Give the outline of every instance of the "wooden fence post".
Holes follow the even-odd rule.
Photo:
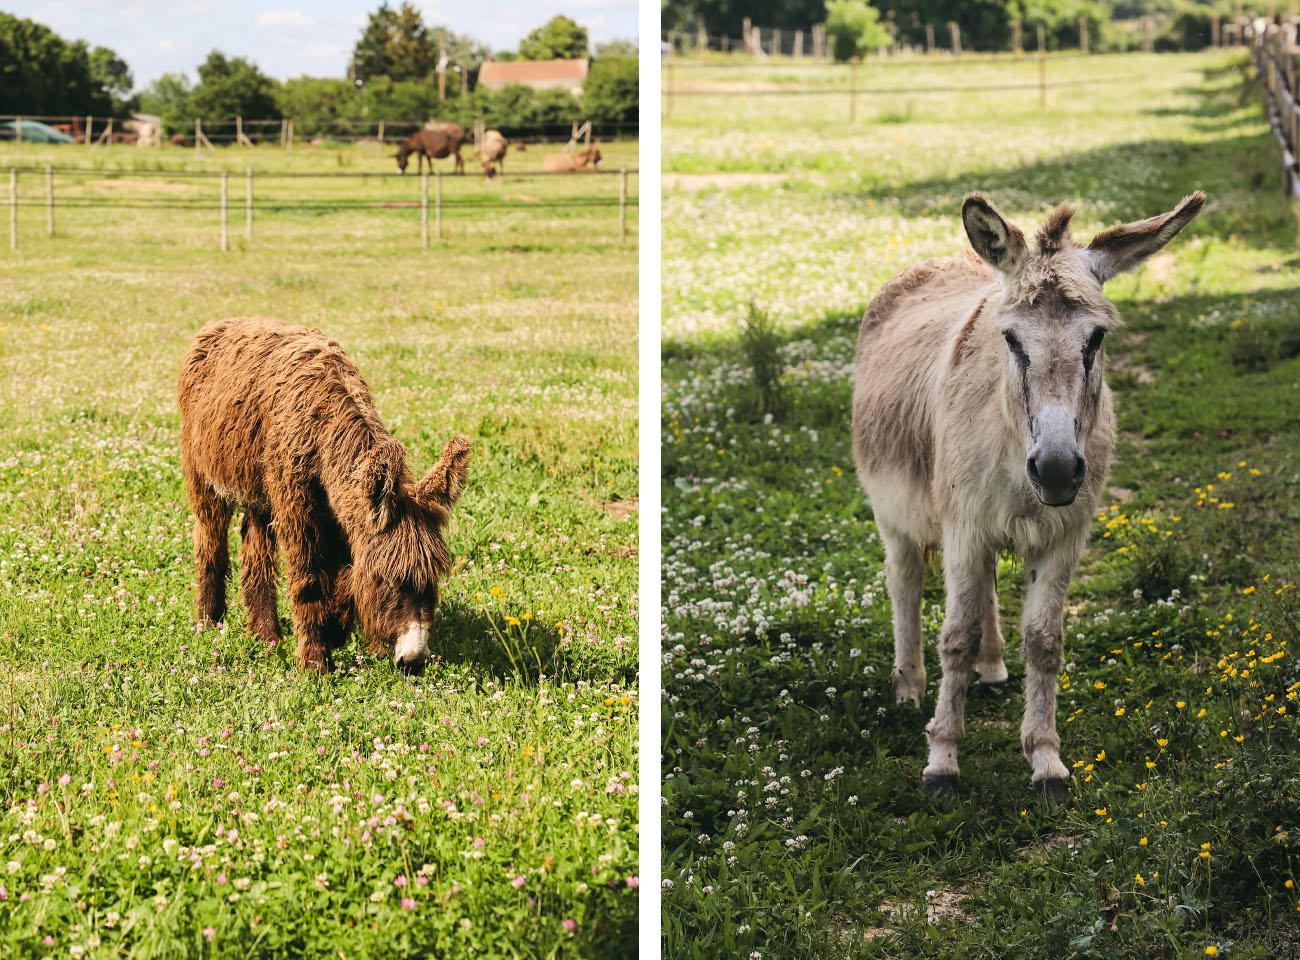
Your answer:
[[[934,52],[934,28],[932,23],[926,23],[925,28],[925,50],[926,54]]]
[[[93,125],[93,115],[87,115],[86,120],[86,125],[85,144],[90,147],[93,143],[92,129]]]
[[[850,59],[850,122],[856,121],[857,70],[859,62],[859,58],[855,56]]]
[[[1088,20],[1081,16],[1078,20],[1080,43],[1080,48],[1083,53],[1089,53],[1090,49],[1088,31]]]
[[[697,35],[697,55],[707,51],[708,47],[707,31],[702,23],[698,26]]]
[[[750,46],[753,55],[760,56],[763,54],[761,42],[761,27],[756,26],[752,28],[752,37]]]
[[[15,123],[16,131],[16,146],[22,146],[22,117],[18,116]]]
[[[288,131],[286,145],[288,151],[292,150],[294,139],[294,121],[291,116],[288,120]]]
[[[421,227],[422,247],[426,250],[429,246],[428,215],[428,171],[422,169],[420,172],[421,180]]]
[[[625,242],[627,233],[626,228],[627,181],[627,169],[620,169],[620,193],[619,202],[620,240]]]
[[[10,250],[17,250],[17,172],[15,168],[10,168],[9,193],[10,219]]]
[[[113,126],[114,121],[111,115],[108,119],[107,126],[104,136],[106,150],[111,150]]]
[[[752,23],[750,17],[744,17],[742,24],[742,41],[745,53],[750,54],[754,53],[751,47],[752,27]],[[669,55],[671,58],[671,51]]]
[[[220,205],[221,225],[221,248],[223,252],[228,251],[229,247],[228,238],[228,173],[222,171],[221,178]]]
[[[1039,96],[1040,108],[1044,108],[1046,104],[1046,63],[1045,30],[1044,25],[1040,23],[1038,27],[1039,53]]]
[[[196,156],[201,155],[202,131],[200,118],[196,117],[195,122],[195,146]]]
[[[1211,45],[1214,49],[1220,47],[1220,22],[1218,16],[1211,19]]]
[[[1018,19],[1013,21],[1013,53],[1020,56],[1023,52],[1022,31],[1022,22]]]
[[[797,30],[795,36],[793,56],[797,58],[803,58],[804,34],[803,30]]]
[[[52,165],[46,164],[46,190],[47,236],[54,237],[54,222],[53,185]]]
[[[948,25],[950,34],[951,49],[954,56],[960,56],[961,51],[960,28],[956,21],[949,21]]]
[[[441,176],[440,171],[435,173],[435,235],[439,242],[443,241],[442,218],[442,197]]]
[[[246,240],[251,242],[253,231],[253,170],[250,165],[246,169]]]

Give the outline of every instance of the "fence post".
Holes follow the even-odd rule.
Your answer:
[[[291,152],[294,139],[294,121],[291,116],[288,120],[288,129],[286,145],[286,149]]]
[[[22,146],[22,117],[19,115],[16,119],[16,146]]]
[[[253,230],[253,170],[250,165],[246,169],[246,240],[251,242]]]
[[[110,150],[113,142],[112,137],[113,125],[114,121],[111,115],[108,119],[106,131],[104,135],[106,139],[105,144],[106,150]]]
[[[948,21],[950,35],[952,54],[959,57],[961,53],[960,28],[956,21]]]
[[[1045,29],[1044,24],[1039,23],[1037,27],[1039,56],[1039,95],[1040,109],[1046,106],[1046,62]]]
[[[427,249],[429,245],[428,216],[428,171],[422,169],[420,172],[421,180],[421,226],[422,248]],[[422,158],[417,157],[418,160]]]
[[[707,33],[705,27],[702,22],[698,27],[697,36],[697,55],[707,51],[708,47]]]
[[[1218,16],[1211,19],[1211,45],[1214,49],[1220,47],[1220,22]]]
[[[856,121],[857,68],[859,63],[859,58],[855,56],[850,59],[850,122]]]
[[[1013,31],[1013,54],[1018,55],[1023,54],[1022,32],[1022,22],[1018,19],[1012,23]]]
[[[626,214],[627,192],[627,169],[620,169],[620,196],[619,200],[620,212],[620,241],[626,241]]]
[[[10,168],[9,196],[10,216],[10,250],[17,250],[17,172],[15,168]]]
[[[442,222],[442,198],[441,175],[439,170],[435,174],[435,234],[440,243],[443,239]]]
[[[378,124],[378,150],[382,153],[384,141],[385,122],[382,119]]]
[[[751,50],[755,56],[760,56],[763,54],[761,42],[761,27],[756,26],[752,28]]]
[[[236,116],[236,145],[242,145],[244,140],[242,126],[242,116]]]
[[[222,172],[221,179],[220,211],[221,217],[221,248],[223,252],[228,251],[229,247],[228,238],[228,172]]]
[[[1079,28],[1080,44],[1081,51],[1085,53],[1089,53],[1088,20],[1081,16],[1078,21]]]
[[[47,219],[47,236],[54,237],[54,220],[53,187],[52,165],[46,164],[46,197]]]
[[[90,147],[93,143],[92,129],[93,125],[93,115],[87,115],[86,120],[86,125],[85,144]]]
[[[751,46],[752,28],[752,23],[750,17],[744,17],[742,23],[742,40],[744,53],[752,55],[753,51]]]
[[[795,32],[794,51],[793,56],[797,58],[803,58],[804,33],[801,29]]]
[[[202,138],[201,119],[196,116],[195,123],[195,146],[196,156],[201,155],[201,146]]]

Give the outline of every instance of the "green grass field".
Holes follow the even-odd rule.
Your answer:
[[[50,239],[41,206],[20,208],[18,251],[0,250],[0,904],[0,955],[18,957],[473,956],[610,956],[629,951],[636,935],[637,606],[636,242],[620,242],[617,206],[547,206],[551,201],[618,197],[618,177],[443,179],[445,242],[420,249],[418,178],[389,178],[392,161],[366,149],[224,151],[198,162],[191,151],[23,147],[0,147],[0,169],[56,163],[99,171],[56,175],[56,197],[70,201],[216,199],[216,181],[186,173],[232,170],[232,251],[221,254],[215,210],[61,207]],[[421,475],[453,432],[473,440],[470,480],[447,537],[456,560],[430,646],[437,659],[423,677],[408,679],[351,645],[330,677],[301,676],[289,640],[272,654],[249,635],[236,593],[223,628],[194,631],[190,521],[179,466],[175,373],[192,333],[211,318],[254,314],[317,326],[341,343],[366,377],[380,413]],[[243,239],[243,168],[256,166],[259,209],[252,242]],[[333,203],[365,199],[349,210],[273,210],[273,201]],[[44,173],[21,174],[20,197],[43,200]],[[606,150],[607,165],[635,167],[635,143]],[[376,173],[373,179],[272,178],[339,171]],[[509,173],[540,167],[540,150],[527,152]],[[507,207],[452,207],[475,197]]]
[[[663,478],[664,518],[664,935],[666,956],[1088,958],[1288,957],[1300,951],[1300,748],[1297,742],[1300,542],[1300,275],[1295,214],[1280,194],[1277,151],[1240,53],[1049,59],[1047,108],[1039,108],[1034,61],[910,62],[862,68],[863,89],[933,90],[863,97],[850,124],[847,97],[758,93],[780,83],[847,87],[847,69],[818,68],[811,79],[786,63],[735,70],[678,65],[676,82],[707,92],[678,96],[665,123]],[[893,704],[891,623],[879,537],[853,471],[848,432],[851,363],[860,315],[875,289],[906,266],[967,247],[958,214],[963,195],[980,189],[1024,229],[1063,199],[1079,203],[1075,236],[1167,210],[1196,187],[1210,194],[1206,211],[1162,255],[1106,288],[1128,322],[1106,347],[1121,432],[1105,505],[1069,599],[1058,715],[1063,760],[1074,769],[1069,803],[1056,809],[1032,794],[1018,738],[1024,672],[1017,659],[1022,570],[1006,557],[998,577],[1012,679],[1004,693],[972,693],[958,794],[950,805],[926,799],[919,781],[939,670],[934,646],[944,599],[938,570],[927,574],[924,615],[931,694],[922,710]],[[746,353],[737,332],[750,304],[776,322],[775,342]],[[754,360],[776,357],[778,378],[758,383]],[[1024,82],[1025,90],[971,89]]]

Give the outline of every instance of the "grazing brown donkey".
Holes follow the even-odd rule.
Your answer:
[[[896,698],[921,703],[926,687],[920,616],[925,551],[942,545],[947,606],[938,642],[942,674],[934,718],[926,728],[930,755],[923,775],[928,792],[947,793],[956,785],[966,689],[974,669],[987,684],[1006,680],[995,580],[999,550],[1023,556],[1028,583],[1020,632],[1027,677],[1021,739],[1036,788],[1059,801],[1067,795],[1068,772],[1060,759],[1055,713],[1056,689],[1063,662],[1063,606],[1076,563],[1083,552],[1109,464],[1114,430],[1111,396],[1103,378],[1103,335],[1122,321],[1102,292],[1102,283],[1160,250],[1200,211],[1205,195],[1196,191],[1169,213],[1105,230],[1084,247],[1074,245],[1068,227],[1074,208],[1060,205],[1037,232],[1032,245],[979,194],[966,197],[961,215],[974,252],[933,260],[904,271],[882,287],[864,314],[859,333],[852,414],[854,458],[885,546],[887,587],[893,607]]]
[[[394,155],[399,171],[404,174],[411,153],[417,154],[417,172],[423,172],[424,163],[426,159],[431,173],[433,169],[432,160],[453,156],[456,173],[463,173],[464,165],[460,152],[461,141],[442,130],[433,130],[425,128],[418,131],[410,136]]]
[[[592,145],[588,150],[578,153],[564,153],[550,154],[544,157],[544,172],[570,172],[586,170],[589,164],[594,168],[599,167],[602,157],[597,145]]]
[[[229,319],[208,323],[197,333],[181,365],[177,386],[182,419],[182,460],[190,506],[194,512],[198,618],[214,623],[225,617],[229,527],[235,506],[242,506],[241,586],[251,630],[271,645],[281,640],[277,609],[277,543],[285,555],[299,667],[326,672],[358,619],[375,654],[392,650],[399,670],[420,670],[429,657],[427,643],[438,600],[438,583],[450,570],[451,558],[442,534],[466,480],[470,442],[460,435],[447,442],[437,465],[417,484],[407,468],[403,447],[384,429],[364,380],[338,344],[314,329],[255,319]]]

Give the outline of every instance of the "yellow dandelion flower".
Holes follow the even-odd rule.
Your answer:
[[[1156,741],[1159,747],[1163,748],[1168,745],[1168,740],[1165,738],[1158,738]]]
[[[504,619],[509,626],[515,626],[519,625],[521,621],[516,617],[508,616]]]
[[[1095,809],[1096,815],[1101,816],[1105,816],[1107,812],[1107,808],[1099,808]]]
[[[1106,758],[1105,750],[1103,749],[1096,757],[1097,761],[1104,761]]]
[[[1218,947],[1212,944],[1205,947],[1205,954],[1209,956],[1216,956],[1218,952]]]
[[[1148,837],[1144,836],[1138,840],[1139,844],[1144,847],[1148,845],[1149,841],[1148,841]]]
[[[1145,881],[1140,872],[1136,874],[1135,878],[1138,885],[1145,885]]]
[[[1185,708],[1186,702],[1181,700],[1176,702],[1176,708],[1180,710]]]
[[[1146,764],[1147,769],[1153,769],[1156,767],[1156,763],[1152,761],[1148,760]]]

